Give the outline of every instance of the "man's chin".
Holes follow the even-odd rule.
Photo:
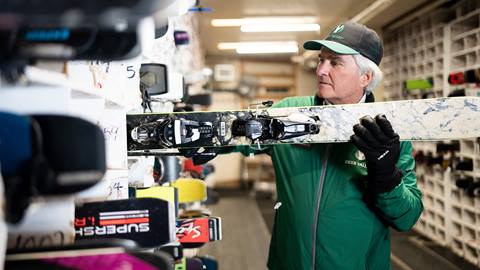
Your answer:
[[[318,97],[327,99],[333,97],[334,97],[334,93],[332,93],[331,89],[327,89],[321,88],[319,87],[317,90],[317,95]]]

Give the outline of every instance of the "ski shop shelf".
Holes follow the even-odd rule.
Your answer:
[[[104,98],[108,102],[110,102],[118,106],[124,106],[125,102],[115,97],[110,96],[103,93],[97,89],[71,81],[66,75],[58,72],[54,72],[37,68],[30,66],[26,68],[26,74],[29,79],[34,82],[49,85],[65,87],[73,90],[73,94],[82,94],[87,96],[94,97]]]

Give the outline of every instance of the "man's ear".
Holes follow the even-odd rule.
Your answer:
[[[361,88],[365,88],[371,81],[373,78],[373,73],[370,71],[362,75],[361,74],[360,80],[360,84]]]

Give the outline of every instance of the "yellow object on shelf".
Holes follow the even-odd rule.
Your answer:
[[[136,197],[139,198],[154,198],[163,200],[175,203],[176,196],[177,196],[175,188],[170,186],[154,186],[149,188],[143,189],[136,189]]]
[[[190,178],[180,178],[171,184],[178,189],[178,203],[188,203],[193,202],[202,201],[206,200],[207,196],[207,189],[204,181],[198,179]]]

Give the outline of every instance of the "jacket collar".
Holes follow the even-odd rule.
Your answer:
[[[325,105],[324,104],[324,98],[321,98],[316,95],[315,96],[314,105],[319,106]],[[372,92],[371,92],[366,95],[365,103],[370,103],[375,101],[375,100],[374,96]]]

